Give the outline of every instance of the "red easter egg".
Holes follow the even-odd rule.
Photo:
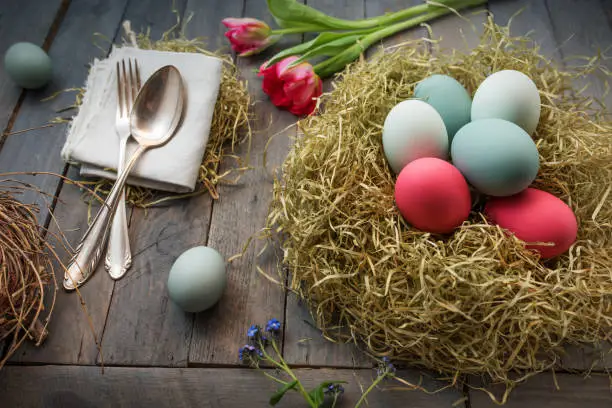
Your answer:
[[[421,158],[411,162],[404,167],[398,176],[395,186],[395,198],[397,207],[405,220],[418,229],[429,232],[438,233],[449,233],[459,226],[468,218],[471,207],[471,198],[468,185],[461,173],[452,164],[437,158]]]
[[[527,245],[527,248],[538,251],[543,258],[552,258],[568,250],[575,241],[578,228],[576,218],[571,208],[558,198],[551,194],[534,188],[528,188],[520,193],[506,197],[492,197],[483,210],[490,220],[514,234],[520,239],[528,243],[538,242],[555,244],[553,246],[547,245]]]

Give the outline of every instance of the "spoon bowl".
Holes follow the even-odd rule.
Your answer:
[[[145,84],[136,99],[130,118],[131,133],[133,138],[142,146],[155,147],[165,144],[174,134],[181,123],[184,111],[183,107],[186,101],[186,93],[180,72],[173,66],[168,65],[161,68],[153,74]]]
[[[164,66],[151,75],[141,89],[135,101],[130,118],[131,134],[140,145],[127,163],[124,170],[120,173],[104,204],[99,211],[77,247],[71,263],[65,271],[63,285],[66,290],[74,290],[84,284],[93,274],[99,262],[108,238],[112,220],[118,204],[121,192],[129,174],[137,161],[146,150],[162,146],[172,138],[180,127],[184,113],[186,101],[186,90],[180,72],[173,66]]]

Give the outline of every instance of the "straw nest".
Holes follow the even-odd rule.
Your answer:
[[[598,71],[592,61],[575,72],[564,72],[538,53],[538,48],[526,38],[511,38],[507,27],[498,27],[489,20],[479,46],[467,53],[439,53],[437,43],[415,42],[381,53],[368,62],[357,62],[341,75],[331,92],[323,96],[321,113],[300,122],[301,133],[282,167],[282,179],[275,182],[274,196],[267,223],[281,243],[290,272],[290,287],[308,300],[319,327],[329,336],[340,337],[330,329],[339,325],[349,329],[349,338],[358,340],[374,354],[426,367],[456,378],[464,374],[479,374],[510,385],[558,363],[564,343],[598,342],[612,337],[612,202],[610,194],[612,175],[612,124],[600,104],[572,90],[572,83],[579,75]],[[416,82],[434,73],[445,73],[457,79],[472,93],[491,72],[509,68],[524,72],[537,83],[542,102],[541,120],[534,138],[539,150],[541,165],[534,187],[553,193],[573,209],[579,222],[578,239],[568,253],[544,263],[517,239],[488,223],[475,206],[468,221],[450,236],[432,235],[411,228],[401,217],[394,203],[394,179],[382,152],[381,137],[384,118],[395,104],[412,96]]]
[[[7,185],[3,180],[0,189],[0,344],[4,341],[8,341],[8,347],[4,355],[0,352],[0,368],[26,339],[33,339],[38,346],[47,336],[46,326],[41,319],[44,310],[48,318],[53,307],[54,301],[48,302],[46,312],[44,307],[45,288],[55,284],[53,277],[53,249],[44,239],[42,231],[37,222],[37,207],[20,203],[13,194],[33,189],[26,185]]]

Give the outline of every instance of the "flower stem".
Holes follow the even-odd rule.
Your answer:
[[[362,40],[365,49],[369,48],[372,44],[398,32],[402,31],[428,21],[442,16],[451,13],[451,9],[441,7],[440,8],[411,19],[385,27],[369,35],[365,36]],[[447,7],[453,7],[459,9],[480,5],[486,3],[486,0],[466,0],[460,1],[458,0],[456,3],[450,2]]]
[[[298,388],[298,392],[302,395],[310,407],[314,408],[318,408],[295,374],[292,371],[283,358],[279,350],[275,340],[271,340],[271,344],[274,350],[278,357],[279,361],[274,360],[264,349],[263,345],[260,345],[263,354],[266,360],[270,361],[279,368],[283,370],[292,380],[296,381],[296,387]]]
[[[359,408],[364,401],[365,401],[368,394],[386,377],[386,373],[385,375],[379,375],[372,383],[367,390],[363,393],[361,397],[356,404],[354,408]]]

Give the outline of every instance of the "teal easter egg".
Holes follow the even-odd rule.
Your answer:
[[[536,145],[531,138],[522,128],[515,124],[501,119],[482,119],[468,124],[460,129],[456,134],[451,145],[452,162],[464,176],[472,186],[482,193],[493,196],[509,196],[520,192],[528,187],[536,177],[539,169],[539,157]]]
[[[436,109],[444,121],[450,143],[458,130],[466,124],[470,122],[471,108],[472,102],[469,94],[465,88],[458,81],[451,77],[446,75],[432,75],[419,82],[415,89],[415,97],[426,102]]]
[[[20,42],[12,45],[6,52],[4,59],[4,64],[5,70],[10,78],[17,84],[22,87],[28,89],[34,89],[39,88],[47,84],[50,80],[52,76],[52,63],[50,58],[44,50],[35,44],[24,42]]]
[[[221,297],[225,289],[227,280],[225,262],[222,256],[214,248],[199,246],[187,250],[176,259],[170,271],[167,284],[169,296],[172,301],[187,312],[200,312],[213,306]]]
[[[540,116],[541,106],[539,92],[534,82],[526,75],[521,72],[513,70],[502,70],[494,73],[486,78],[480,85],[474,95],[471,111],[471,120],[474,121],[482,119],[493,118],[503,119],[515,123],[530,135],[536,130]]]

